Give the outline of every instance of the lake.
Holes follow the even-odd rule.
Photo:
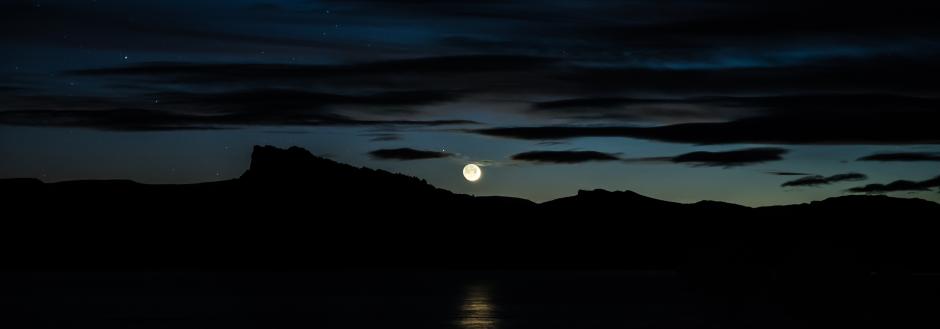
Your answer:
[[[833,294],[821,292],[819,296],[800,295],[806,290],[777,289],[760,280],[715,282],[672,271],[429,271],[351,270],[338,271],[273,273],[265,272],[94,272],[4,273],[0,293],[4,328],[380,328],[536,329],[557,328],[793,328],[832,320],[843,324],[852,319],[862,319],[863,309],[850,305],[852,296],[835,296],[844,304],[832,308]]]

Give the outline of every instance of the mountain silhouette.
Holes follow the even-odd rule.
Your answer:
[[[407,267],[609,268],[693,268],[781,266],[783,259],[797,264],[822,263],[835,252],[842,268],[864,271],[880,268],[935,270],[932,253],[940,250],[926,227],[940,212],[940,204],[924,200],[860,195],[845,196],[801,204],[753,208],[722,202],[704,201],[688,204],[659,200],[628,191],[580,191],[575,195],[541,203],[517,198],[464,195],[441,189],[415,177],[343,164],[317,156],[299,147],[254,146],[249,169],[236,179],[195,184],[152,185],[123,180],[83,181],[44,183],[35,179],[0,179],[8,232],[18,232],[3,243],[13,249],[31,245],[28,251],[7,258],[6,267],[238,268]]]

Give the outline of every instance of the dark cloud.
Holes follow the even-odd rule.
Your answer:
[[[0,94],[9,93],[28,91],[29,89],[24,87],[0,85]]]
[[[846,173],[829,176],[829,177],[817,175],[809,176],[786,182],[781,185],[783,187],[816,186],[825,185],[846,181],[858,181],[867,179],[866,175],[859,173]]]
[[[697,122],[647,127],[628,126],[622,127],[591,127],[569,126],[489,128],[474,131],[481,134],[512,138],[546,140],[585,137],[627,137],[679,143],[710,144],[754,143],[763,144],[932,144],[940,142],[940,130],[934,129],[930,123],[940,120],[940,102],[937,98],[904,96],[881,94],[807,94],[801,95],[749,97],[703,97],[668,99],[605,98],[575,99],[538,103],[534,105],[533,112],[548,112],[570,116],[601,115],[609,118],[620,115],[635,118],[661,116],[687,119],[724,117],[732,120],[716,122]]]
[[[131,104],[125,97],[102,97],[78,95],[42,94],[24,93],[18,94],[0,95],[0,111],[5,110],[22,110],[45,109],[70,110],[91,110],[124,107]],[[137,100],[138,104],[142,101]]]
[[[792,172],[768,172],[768,174],[780,176],[805,176],[812,175],[808,173]]]
[[[402,91],[352,95],[324,93],[290,89],[251,89],[217,93],[173,92],[156,93],[151,95],[154,99],[159,99],[164,105],[173,104],[199,105],[217,107],[224,111],[243,110],[253,111],[275,109],[279,111],[294,110],[315,110],[327,107],[344,107],[363,106],[380,107],[386,109],[402,106],[412,106],[427,105],[448,102],[456,100],[456,96],[451,93],[435,91]]]
[[[750,165],[772,161],[783,160],[782,156],[788,150],[779,148],[752,148],[738,150],[715,152],[702,151],[687,153],[670,157],[659,157],[628,159],[621,158],[618,154],[592,151],[533,151],[516,154],[510,157],[514,160],[531,162],[552,163],[563,163],[567,164],[594,161],[623,161],[628,163],[641,162],[662,162],[688,164],[698,166],[732,167]]]
[[[853,116],[820,114],[816,115],[784,115],[757,117],[724,122],[689,123],[650,127],[587,127],[565,126],[533,127],[505,127],[478,129],[470,132],[486,135],[511,138],[541,140],[552,140],[585,137],[626,137],[676,143],[701,144],[916,144],[940,144],[940,132],[932,123],[940,119],[940,112],[907,112],[899,110],[892,114],[860,113]]]
[[[72,71],[75,75],[102,79],[124,78],[141,83],[161,85],[191,84],[199,88],[225,86],[242,89],[232,92],[181,96],[197,103],[237,104],[240,99],[250,106],[269,100],[282,108],[301,106],[344,106],[348,108],[377,107],[392,115],[415,115],[414,106],[463,101],[494,94],[517,96],[521,94],[548,95],[604,95],[536,102],[527,113],[554,118],[559,117],[586,122],[634,121],[668,123],[659,126],[599,127],[545,127],[484,129],[476,132],[506,137],[545,139],[602,136],[630,137],[670,142],[700,144],[758,143],[763,144],[915,144],[940,142],[940,134],[928,123],[940,120],[940,100],[933,97],[889,94],[893,90],[916,94],[922,81],[924,90],[940,90],[938,80],[916,75],[940,71],[936,62],[901,58],[870,58],[782,67],[690,69],[610,68],[600,69],[559,58],[499,55],[475,55],[471,56],[450,56],[326,65],[152,63],[121,67]],[[742,94],[756,92],[781,96],[687,96],[691,93]],[[662,98],[608,96],[652,92],[676,95]],[[300,83],[315,91],[283,91]],[[893,87],[883,84],[905,81]]]
[[[747,118],[816,117],[843,117],[848,123],[860,115],[890,115],[892,111],[925,115],[936,115],[940,108],[940,102],[937,98],[865,93],[861,94],[817,94],[813,93],[776,96],[718,96],[696,97],[646,98],[603,97],[597,98],[577,98],[533,103],[530,113],[556,115],[578,118],[595,116],[599,117],[629,119],[662,118],[689,121],[699,120],[722,121]]]
[[[909,94],[914,93],[934,95],[940,83],[930,79],[940,68],[940,64],[931,58],[906,57],[866,56],[856,58],[744,68],[712,67],[681,69],[637,67],[616,67],[598,68],[579,66],[555,73],[551,76],[557,80],[579,83],[568,85],[569,91],[581,94],[637,94],[650,93],[680,95],[703,95],[714,94],[721,95],[772,94],[777,95],[821,92],[862,94],[867,93],[886,93]],[[539,85],[551,86],[554,80],[547,80]]]
[[[264,133],[273,134],[294,135],[300,135],[309,134],[310,132],[311,131],[303,130],[265,130]]]
[[[226,85],[265,84],[269,86],[289,86],[303,83],[308,86],[322,88],[345,88],[398,90],[402,88],[423,88],[454,91],[465,90],[497,90],[501,87],[517,90],[537,89],[540,85],[528,87],[515,85],[524,82],[535,82],[539,80],[533,74],[542,76],[560,63],[556,59],[542,57],[499,55],[469,55],[465,56],[447,56],[328,65],[290,64],[254,64],[146,63],[123,67],[77,70],[68,73],[76,76],[145,79],[151,83],[161,83],[207,85]]]
[[[30,29],[19,29],[17,33],[5,33],[0,36],[0,40],[39,47],[52,45],[58,47],[84,49],[99,49],[142,52],[209,53],[234,53],[254,52],[260,47],[298,51],[314,49],[327,53],[348,54],[355,49],[365,48],[339,40],[322,38],[317,35],[304,35],[289,37],[282,33],[274,33],[276,29],[236,29],[231,26],[239,23],[237,11],[225,6],[188,3],[186,10],[179,10],[180,3],[174,4],[170,1],[159,3],[123,3],[110,1],[82,2],[59,0],[49,0],[36,4],[23,1],[19,4],[0,4],[0,28],[11,30],[19,26],[30,26]],[[240,18],[242,22],[247,18],[257,23],[264,18],[265,11],[253,10]],[[211,15],[214,19],[208,20],[204,18]],[[172,16],[172,20],[162,19]],[[331,23],[323,20],[324,25]]]
[[[393,133],[371,133],[365,135],[370,137],[370,141],[378,142],[393,141],[397,141],[402,139],[401,135]]]
[[[927,6],[914,5],[910,8],[896,8],[906,6],[852,5],[851,15],[846,15],[846,6],[840,3],[809,3],[801,1],[787,2],[773,1],[764,3],[758,8],[736,1],[706,1],[690,8],[698,9],[695,15],[689,16],[667,11],[667,18],[647,24],[613,24],[587,26],[578,31],[577,35],[583,35],[592,41],[607,44],[616,43],[629,48],[656,49],[667,58],[708,58],[709,54],[717,55],[721,52],[708,50],[729,49],[728,53],[743,57],[752,61],[763,60],[769,62],[795,60],[798,54],[792,54],[793,57],[765,55],[750,53],[746,49],[778,47],[782,48],[798,45],[809,46],[827,43],[835,47],[853,45],[857,46],[854,50],[878,41],[885,42],[892,37],[912,41],[938,31],[938,25],[930,19],[928,14],[916,10],[927,10]],[[854,39],[846,39],[845,35],[859,35]],[[687,8],[688,2],[684,2],[681,8]]]
[[[249,126],[432,126],[477,124],[476,122],[464,120],[362,120],[339,115],[280,113],[273,111],[262,113],[215,114],[211,115],[184,113],[171,111],[144,109],[123,108],[108,110],[34,110],[4,111],[0,112],[0,124],[23,126],[70,127],[79,128],[87,128],[110,131],[148,131],[171,130],[225,129]]]
[[[568,118],[582,120],[595,120],[646,121],[650,120],[668,122],[681,122],[724,119],[733,115],[741,116],[740,109],[722,108],[708,105],[705,100],[691,99],[654,99],[632,98],[616,98],[603,97],[599,98],[583,98],[567,99],[534,103],[528,113],[537,115]]]
[[[915,182],[916,181],[899,180],[886,184],[873,184],[852,188],[848,190],[849,192],[858,193],[880,194],[884,193],[904,191],[926,191],[936,187],[940,187],[940,175],[931,179]]]
[[[373,158],[385,160],[398,160],[403,161],[416,160],[429,159],[446,158],[454,155],[450,153],[433,151],[419,150],[408,148],[399,148],[395,149],[380,149],[369,152],[369,153]]]
[[[139,109],[115,109],[90,111],[80,110],[43,110],[9,111],[0,112],[0,123],[10,125],[33,126],[66,127],[89,128],[114,131],[143,131],[168,130],[218,129],[220,118],[215,118],[173,113],[163,111]]]
[[[440,31],[435,48],[467,53],[504,52],[538,54],[563,53],[583,61],[627,62],[642,65],[659,65],[674,66],[704,64],[732,66],[777,65],[838,56],[857,56],[879,51],[893,53],[892,48],[930,48],[931,42],[923,42],[940,31],[939,25],[930,14],[934,8],[930,4],[908,3],[896,6],[854,3],[849,8],[842,2],[766,1],[757,6],[745,1],[724,1],[595,1],[547,4],[543,1],[475,1],[471,3],[449,4],[420,1],[329,1],[335,5],[343,5],[345,17],[381,17],[387,26],[398,23],[425,24],[437,27]]]
[[[615,154],[592,151],[531,151],[513,155],[511,159],[519,161],[542,163],[547,163],[568,164],[581,163],[595,161],[611,161],[620,160],[619,156]]]
[[[599,108],[610,108],[628,105],[659,104],[666,103],[670,100],[660,99],[622,98],[621,97],[601,97],[597,98],[585,98],[567,99],[551,101],[539,102],[533,104],[533,108],[537,110],[579,110]]]
[[[896,161],[910,162],[921,161],[940,161],[940,153],[925,153],[908,152],[904,153],[878,153],[859,158],[857,161],[879,161],[883,162]]]
[[[212,129],[252,126],[325,126],[329,125],[350,126],[388,125],[393,126],[433,126],[478,124],[468,120],[430,120],[412,119],[419,113],[414,107],[450,101],[455,97],[448,92],[424,91],[399,91],[352,95],[313,92],[300,90],[263,88],[218,92],[165,92],[123,97],[66,96],[58,95],[16,95],[0,97],[5,103],[2,108],[12,110],[0,111],[0,124],[29,126],[82,127],[105,130],[124,130],[128,131],[149,130]],[[380,118],[364,118],[363,115]]]
[[[238,85],[263,83],[267,86],[288,87],[301,83],[322,88],[402,88],[462,91],[484,93],[513,94],[522,92],[553,95],[579,95],[579,102],[569,101],[537,103],[537,109],[556,110],[575,105],[631,104],[660,103],[665,100],[624,97],[622,95],[656,93],[685,97],[698,94],[736,95],[757,93],[772,94],[799,94],[825,92],[845,94],[894,93],[902,94],[919,93],[935,94],[940,84],[931,78],[940,70],[940,64],[929,59],[900,57],[867,57],[824,62],[753,68],[723,68],[675,69],[614,66],[599,68],[554,56],[496,55],[467,55],[463,56],[444,56],[397,60],[385,60],[329,65],[246,63],[224,64],[181,63],[177,62],[145,63],[128,66],[69,71],[71,75],[83,77],[136,79],[151,83],[207,85]],[[851,102],[852,98],[840,97]]]
[[[789,151],[781,148],[749,148],[749,149],[715,152],[701,151],[688,153],[669,158],[672,163],[682,163],[691,164],[699,166],[706,166],[729,167],[749,165],[772,161],[783,160],[782,155]]]

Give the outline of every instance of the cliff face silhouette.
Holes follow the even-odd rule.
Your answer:
[[[712,201],[684,204],[649,198],[630,191],[580,191],[575,195],[538,204],[523,199],[503,197],[478,197],[448,192],[415,177],[337,163],[296,147],[281,149],[269,146],[254,147],[250,168],[238,179],[189,185],[150,185],[118,180],[46,183],[33,179],[0,179],[0,193],[4,200],[6,232],[15,232],[4,244],[25,252],[9,255],[6,267],[80,267],[311,268],[341,266],[414,267],[526,267],[703,268],[718,266],[775,266],[796,259],[796,263],[841,264],[862,271],[878,267],[935,269],[933,251],[940,251],[928,228],[940,215],[940,205],[925,200],[870,196],[843,196],[805,204],[754,208]]]

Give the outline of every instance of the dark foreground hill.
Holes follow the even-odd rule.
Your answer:
[[[539,204],[522,199],[503,197],[480,197],[451,193],[413,177],[346,165],[315,156],[301,148],[255,147],[250,167],[239,179],[190,185],[149,185],[126,181],[81,181],[46,183],[31,179],[0,180],[8,247],[7,267],[226,268],[423,267],[494,268],[701,268],[834,266],[864,273],[880,270],[917,271],[940,270],[933,252],[940,250],[930,228],[940,217],[940,205],[929,201],[878,196],[845,196],[806,204],[757,208],[707,201],[683,204],[654,199],[631,192],[581,191],[576,195]]]

